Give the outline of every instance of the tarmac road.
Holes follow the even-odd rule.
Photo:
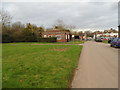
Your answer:
[[[109,46],[111,45],[97,42],[89,41],[85,43],[82,51],[78,65],[78,68],[76,70],[71,87],[74,88],[118,88],[118,50],[120,49],[113,48]]]

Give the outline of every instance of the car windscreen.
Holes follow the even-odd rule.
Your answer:
[[[97,39],[101,39],[99,36]]]
[[[120,42],[120,38],[118,38],[119,43]]]
[[[111,38],[111,40],[114,40],[116,38]]]

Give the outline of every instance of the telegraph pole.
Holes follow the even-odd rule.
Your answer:
[[[118,3],[118,36],[120,39],[120,0]]]
[[[120,39],[120,24],[118,27],[118,36]]]

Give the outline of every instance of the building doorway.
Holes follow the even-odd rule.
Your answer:
[[[79,36],[75,36],[74,39],[80,39],[80,37]]]

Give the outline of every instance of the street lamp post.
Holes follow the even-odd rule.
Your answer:
[[[118,27],[118,36],[120,39],[120,24]]]

